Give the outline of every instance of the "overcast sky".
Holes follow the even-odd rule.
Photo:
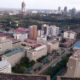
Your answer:
[[[62,10],[65,5],[66,7],[67,5],[68,9],[75,8],[78,10],[80,10],[80,0],[24,0],[25,4],[26,2],[26,9],[57,9],[60,5],[62,8]],[[20,8],[21,7],[21,3],[23,0],[0,0],[0,8]]]

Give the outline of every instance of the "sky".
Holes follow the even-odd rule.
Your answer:
[[[24,1],[26,4],[26,9],[58,9],[59,5],[62,9],[66,6],[69,8],[67,9],[76,8],[78,10],[80,10],[80,0],[0,0],[0,8],[19,8],[20,10],[21,6],[21,2]]]

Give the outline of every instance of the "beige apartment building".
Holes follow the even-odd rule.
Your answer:
[[[46,45],[42,45],[37,47],[33,49],[32,49],[27,52],[27,56],[30,60],[34,60],[35,61],[41,57],[47,55],[47,46]]]
[[[5,39],[7,38],[4,37],[0,38],[0,52],[3,52],[7,50],[12,49],[12,41],[9,39]]]
[[[67,68],[67,74],[66,72],[65,76],[70,77],[79,77],[80,79],[80,50],[77,50],[69,59],[68,64],[67,62],[67,66],[68,70]]]
[[[59,48],[59,41],[55,40],[51,41],[50,40],[47,44],[48,49],[48,53],[51,53],[52,51],[60,49]]]

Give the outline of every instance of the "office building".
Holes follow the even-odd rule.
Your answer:
[[[80,79],[80,70],[79,72],[80,66],[80,50],[76,50],[78,51],[74,51],[76,52],[70,57],[68,62],[67,65],[67,71],[65,75],[67,77],[77,77],[78,78],[79,77]]]
[[[58,27],[54,25],[53,25],[49,27],[53,28],[52,29],[52,36],[58,36],[58,35],[60,31],[59,32],[59,27]]]
[[[53,40],[48,42],[47,43],[48,53],[53,53],[51,52],[59,49],[59,41],[55,40]]]
[[[48,31],[49,25],[45,24],[43,24],[42,27],[42,32],[43,30],[42,35],[48,35]]]
[[[58,36],[59,32],[59,27],[58,27],[54,25],[49,26],[49,25],[44,24],[43,26],[42,24],[43,35],[46,35],[51,37],[56,36]]]
[[[34,60],[35,61],[41,57],[47,55],[47,46],[45,45],[35,45],[37,46],[27,52],[27,56],[30,60]]]
[[[38,25],[33,25],[29,27],[29,39],[36,40],[37,40],[38,33],[37,26]]]

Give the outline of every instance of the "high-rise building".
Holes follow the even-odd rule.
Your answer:
[[[73,9],[69,10],[69,13],[71,17],[74,17],[76,14],[76,9],[75,8],[71,8]]]
[[[45,24],[42,25],[43,35],[49,34],[47,33],[48,31],[49,25]]]
[[[59,27],[58,27],[54,25],[49,26],[49,25],[44,24],[42,27],[43,33],[43,35],[52,36],[57,36],[59,33]]]
[[[24,16],[26,9],[26,5],[24,1],[23,1],[21,5],[21,11]]]
[[[37,40],[38,30],[37,31],[37,26],[36,25],[32,25],[31,27],[30,25],[29,32],[29,38],[33,40]]]
[[[58,7],[58,12],[62,11],[61,10],[61,7]]]
[[[51,25],[48,29],[48,35],[53,36],[58,36],[59,32],[59,27],[55,26],[56,25]]]
[[[68,6],[65,6],[63,11],[63,15],[65,15],[66,16],[68,12],[67,7]]]
[[[80,66],[80,50],[76,50],[78,51],[74,51],[76,52],[70,57],[68,62],[67,65],[68,69],[67,67],[67,71],[65,75],[67,77],[78,77],[79,79],[80,75],[80,70],[79,72]]]

